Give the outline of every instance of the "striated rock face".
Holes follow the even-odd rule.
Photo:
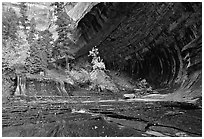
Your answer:
[[[76,57],[86,54],[92,47],[97,46],[115,29],[116,29],[119,24],[123,21],[128,13],[134,5],[137,5],[137,3],[99,3],[92,8],[90,12],[88,12],[78,23],[78,27],[77,25],[79,38],[76,43],[76,47],[75,49],[76,53]]]
[[[14,95],[17,96],[21,95],[26,96],[67,96],[71,95],[71,89],[74,87],[75,83],[71,76],[70,76],[65,73],[59,73],[59,71],[52,70],[48,70],[47,69],[46,74],[42,75],[38,74],[18,74],[17,77],[17,82],[15,91]]]
[[[127,72],[134,79],[144,78],[155,88],[178,88],[184,92],[191,92],[190,94],[195,97],[201,96],[201,79],[202,59],[201,61],[202,53],[202,34],[201,30],[202,26],[202,8],[201,3],[99,3],[88,13],[81,19],[78,25],[81,35],[80,41],[77,42],[79,49],[76,54],[76,57],[81,57],[87,54],[92,47],[96,45],[99,49],[101,56],[105,61],[108,68]]]

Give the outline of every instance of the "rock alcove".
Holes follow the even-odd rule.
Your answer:
[[[76,58],[85,57],[90,49],[95,45],[99,49],[100,55],[103,58],[108,69],[112,70],[125,71],[132,79],[145,79],[152,85],[154,89],[161,89],[168,88],[166,91],[170,89],[176,89],[181,90],[176,93],[181,93],[186,97],[197,97],[201,96],[201,90],[202,49],[202,36],[201,27],[202,29],[201,7],[201,3],[99,3],[92,8],[78,23],[79,37],[77,44]]]

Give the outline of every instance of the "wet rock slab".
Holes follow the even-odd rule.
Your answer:
[[[120,99],[112,99],[104,96],[98,97],[85,96],[63,97],[36,96],[28,97],[19,96],[11,98],[8,102],[4,103],[2,109],[2,136],[11,136],[15,137],[20,136],[25,136],[27,137],[34,136],[38,137],[43,136],[54,136],[89,137],[110,136],[114,137],[119,136],[132,136],[136,137],[143,136],[191,136],[195,137],[202,136],[202,109],[193,105],[173,102],[145,102],[131,101]]]

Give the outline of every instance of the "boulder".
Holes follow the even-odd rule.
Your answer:
[[[115,93],[119,92],[119,90],[115,84],[109,76],[102,70],[96,69],[97,70],[93,70],[90,74],[90,78],[92,85],[89,87],[92,89],[99,89],[101,91],[107,90]]]
[[[90,78],[90,74],[85,70],[83,69],[79,69],[81,70],[71,70],[69,73],[70,75],[73,79],[74,80],[78,83],[81,84],[88,83]]]

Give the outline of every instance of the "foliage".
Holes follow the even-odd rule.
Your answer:
[[[31,72],[29,73],[36,73],[40,71],[44,71],[47,67],[48,66],[48,62],[51,61],[53,43],[52,34],[47,30],[43,31],[42,31],[37,34],[37,38],[35,38],[33,42],[30,45],[30,57],[27,58],[27,70]],[[34,36],[36,35],[31,35]]]
[[[57,29],[56,30],[58,34],[58,37],[54,44],[55,48],[53,49],[54,53],[53,52],[54,58],[56,58],[65,55],[72,55],[69,49],[69,46],[72,46],[73,44],[72,40],[70,39],[69,35],[73,33],[74,29],[72,27],[72,22],[73,22],[70,17],[66,14],[64,7],[67,4],[63,2],[56,2],[51,4],[54,8],[54,14],[56,17],[55,25],[57,25]]]
[[[27,14],[27,8],[26,3],[20,3],[20,16],[18,16],[12,8],[8,9],[4,8],[2,16],[2,67],[3,75],[4,91],[11,90],[13,83],[13,79],[11,80],[10,78],[15,78],[15,73],[19,73],[26,72],[35,73],[39,71],[44,70],[47,66],[48,61],[51,59],[52,53],[53,42],[52,35],[48,30],[42,31],[40,32],[36,30],[36,23],[33,17],[29,22]]]
[[[89,55],[87,56],[92,56],[92,61],[91,62],[93,65],[93,70],[100,69],[101,70],[105,70],[105,65],[103,61],[104,60],[99,57],[101,56],[98,56],[99,52],[98,53],[98,48],[95,47],[97,46],[93,47],[91,51],[89,51]]]
[[[12,8],[11,8],[7,9],[8,10],[2,12],[2,36],[3,38],[1,39],[6,40],[10,38],[13,40],[16,40],[17,38],[18,22],[19,20],[15,12]]]
[[[11,76],[8,75],[4,72],[3,71],[2,78],[2,102],[6,101],[8,96],[12,94],[12,91],[13,93],[15,88],[14,87],[14,83],[12,79],[11,74],[9,75]]]
[[[30,19],[30,23],[26,25],[30,25],[29,31],[27,39],[30,46],[30,58],[29,56],[26,60],[26,68],[28,72],[32,73],[36,73],[40,71],[44,71],[47,67],[52,55],[53,41],[52,34],[48,31],[50,30],[38,31],[36,29],[36,23],[35,18]]]
[[[17,16],[15,12],[11,7],[9,10],[3,12],[3,16],[2,21],[3,25],[2,34],[3,38],[2,43],[2,65],[3,71],[8,69],[12,69],[16,67],[18,65],[24,65],[26,57],[28,57],[29,53],[28,54],[29,47],[26,38],[26,34],[25,36],[24,31],[20,30],[18,26],[19,25],[18,21],[19,21]],[[15,19],[17,20],[14,20]]]
[[[152,87],[147,83],[146,79],[143,79],[139,82],[138,82],[137,86],[138,85],[140,89],[145,89],[146,91],[150,91],[151,92],[152,91]]]
[[[13,90],[14,92],[14,86],[15,72],[18,71],[19,67],[21,67],[25,65],[25,61],[26,59],[29,55],[29,47],[28,43],[26,39],[27,37],[24,32],[24,31],[19,28],[19,19],[15,12],[11,7],[9,10],[5,10],[3,11],[2,22],[3,27],[2,28],[2,76],[3,74],[2,81],[2,91],[3,98],[4,98],[10,95]]]
[[[34,16],[30,21],[30,28],[27,39],[29,44],[32,44],[35,40],[36,38],[37,40],[38,34],[38,33],[35,28],[36,28],[36,22]]]
[[[15,67],[20,65],[24,65],[25,63],[26,58],[29,56],[29,47],[27,42],[25,38],[25,36],[23,36],[23,32],[22,31],[18,31],[19,36],[19,40],[17,41],[9,39],[5,41],[4,42],[3,49],[2,47],[3,55],[3,62],[2,62],[4,66],[3,67],[11,68],[15,68]]]
[[[21,13],[20,21],[20,25],[24,26],[23,27],[24,32],[27,33],[27,27],[29,26],[29,22],[27,14],[26,16],[27,11],[27,7],[25,2],[21,2],[20,5],[20,15]]]
[[[99,92],[100,91],[108,90],[113,92],[117,92],[119,91],[112,79],[105,73],[105,65],[103,61],[98,54],[99,54],[98,50],[95,45],[95,48],[94,46],[90,52],[89,50],[89,55],[87,55],[92,57],[92,62],[91,60],[92,66],[92,70],[90,74],[90,80],[92,84],[91,84],[90,88],[95,90],[96,88]]]

